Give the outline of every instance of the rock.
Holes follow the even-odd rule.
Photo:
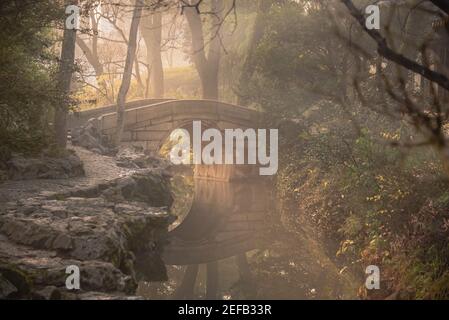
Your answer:
[[[170,190],[169,175],[162,171],[149,169],[145,170],[141,170],[131,175],[116,179],[108,182],[91,187],[74,189],[64,193],[50,195],[50,199],[57,199],[73,197],[90,198],[97,198],[101,197],[113,203],[132,201],[143,202],[153,207],[170,207],[173,201],[173,198]]]
[[[165,280],[167,276],[164,264],[161,257],[171,219],[166,208],[171,205],[172,200],[167,177],[160,172],[151,170],[142,170],[129,176],[102,183],[86,188],[78,188],[64,192],[5,203],[0,210],[0,255],[1,291],[3,296],[19,298],[46,299],[69,298],[77,299],[100,298],[121,299],[134,295],[138,280],[153,281]],[[79,266],[81,274],[81,290],[77,292],[68,291],[65,287],[66,268],[71,265]]]
[[[0,169],[0,183],[2,183],[2,182],[7,180],[8,178],[8,172],[5,170]]]
[[[126,168],[135,169],[141,169],[145,168],[167,170],[171,167],[171,163],[164,159],[151,155],[145,154],[143,150],[136,147],[130,146],[126,146],[120,148],[116,155],[116,162],[117,166]]]
[[[140,201],[159,207],[169,207],[172,203],[172,198],[169,186],[165,178],[160,175],[149,174],[149,172],[139,172],[131,176],[119,179],[118,179],[112,187],[107,190],[108,194],[106,196],[113,200],[115,196],[120,196],[129,201]]]
[[[137,288],[136,274],[143,275],[146,281],[154,281],[166,278],[166,270],[161,258],[161,251],[164,244],[168,227],[168,213],[164,210],[150,207],[143,203],[128,203],[115,206],[102,198],[69,198],[64,200],[42,200],[42,206],[31,214],[22,214],[20,204],[15,208],[9,208],[0,217],[0,233],[6,235],[0,238],[0,271],[4,277],[1,283],[3,297],[18,291],[20,297],[29,297],[31,288],[54,286],[64,289],[66,275],[65,268],[70,265],[78,265],[81,272],[81,284],[83,292],[89,291],[110,292],[120,292],[131,296]],[[31,292],[31,298],[50,299],[53,293],[39,290]],[[63,209],[67,215],[55,215],[52,206],[57,206],[59,211]],[[147,259],[140,261],[136,269],[136,256],[143,257]],[[144,269],[145,273],[136,270]],[[32,285],[27,282],[31,279]]]
[[[107,293],[114,292],[114,294],[119,292],[123,295],[132,295],[137,287],[136,280],[130,275],[124,273],[118,268],[111,263],[99,260],[91,260],[85,261],[70,259],[59,256],[56,252],[41,250],[37,250],[24,246],[18,245],[4,238],[0,238],[0,269],[5,279],[17,289],[10,298],[30,299],[58,299],[59,295],[63,298],[87,293],[91,291]],[[67,275],[66,268],[73,265],[79,266],[80,272],[80,290],[70,290],[66,288],[65,283]]]
[[[98,119],[94,118],[89,120],[83,127],[76,129],[71,132],[71,141],[73,145],[80,146],[87,149],[97,153],[106,155],[111,153],[113,149],[109,142],[107,140],[107,136],[103,135],[98,129]]]
[[[14,264],[10,261],[6,261],[2,259],[4,254],[0,253],[0,285],[2,294],[6,298],[15,298],[19,297],[23,295],[28,295],[31,290],[31,284],[29,276]]]
[[[60,291],[57,287],[53,286],[48,286],[44,288],[33,293],[33,299],[40,300],[60,300],[62,296]]]
[[[74,152],[70,152],[67,156],[59,158],[54,158],[46,156],[42,156],[37,158],[26,158],[17,154],[13,155],[7,162],[6,165],[8,169],[7,172],[9,179],[14,180],[48,179],[66,179],[76,177],[84,176],[85,172],[84,171],[83,164],[79,157]]]
[[[6,279],[3,277],[1,273],[0,274],[0,299],[6,299],[18,291],[18,289]]]
[[[159,241],[153,235],[152,228],[159,228],[163,229],[167,219],[166,212],[160,209],[154,208],[142,203],[128,203],[128,210],[114,210],[115,207],[103,198],[69,198],[64,200],[43,200],[41,208],[31,215],[22,214],[20,208],[10,209],[0,217],[0,231],[16,243],[44,250],[52,250],[63,253],[67,256],[79,260],[101,260],[113,263],[116,267],[120,267],[128,257],[128,250],[132,248],[137,251],[147,250],[152,242]],[[64,215],[55,215],[52,209],[55,204],[59,211],[64,210]]]
[[[53,242],[53,248],[56,250],[68,250],[73,249],[73,248],[72,238],[71,237],[64,234],[61,234],[57,236]]]

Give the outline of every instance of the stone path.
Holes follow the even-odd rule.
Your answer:
[[[135,173],[137,170],[133,169],[123,168],[117,166],[114,158],[97,154],[80,147],[70,146],[70,149],[73,149],[84,163],[84,168],[86,173],[85,177],[67,179],[45,180],[40,179],[36,180],[8,181],[0,184],[0,205],[7,202],[36,196],[40,194],[44,194],[58,192],[62,192],[76,187],[77,188],[89,187],[100,183],[109,181]]]

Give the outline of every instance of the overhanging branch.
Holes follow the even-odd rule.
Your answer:
[[[444,74],[434,71],[429,68],[414,61],[396,52],[389,47],[385,38],[377,30],[373,29],[371,30],[366,27],[364,15],[357,9],[351,0],[340,0],[348,9],[351,15],[356,19],[363,29],[377,44],[377,50],[380,55],[389,60],[396,63],[413,72],[419,74],[428,80],[437,84],[441,87],[449,91],[449,79]]]

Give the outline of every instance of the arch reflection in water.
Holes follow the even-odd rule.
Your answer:
[[[235,256],[263,246],[265,241],[263,236],[267,227],[266,219],[271,207],[271,191],[268,178],[253,178],[243,182],[226,182],[195,179],[195,194],[191,209],[182,223],[169,233],[169,243],[164,251],[164,262],[169,265],[187,265],[202,264],[220,260]]]

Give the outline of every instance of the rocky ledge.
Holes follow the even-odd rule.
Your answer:
[[[139,280],[158,281],[166,279],[166,270],[161,258],[161,254],[170,220],[167,210],[172,201],[169,189],[168,178],[161,170],[142,170],[123,177],[82,188],[73,188],[59,192],[43,193],[31,198],[5,203],[0,206],[0,298],[41,299],[102,299],[129,298],[133,297]],[[80,290],[72,291],[66,288],[67,266],[77,266],[80,271]]]
[[[66,155],[59,157],[52,157],[43,155],[33,158],[28,158],[18,154],[13,154],[5,164],[0,164],[0,170],[3,169],[3,176],[8,179],[13,180],[47,179],[65,179],[84,176],[85,173],[82,161],[79,157],[73,150],[69,150]]]

